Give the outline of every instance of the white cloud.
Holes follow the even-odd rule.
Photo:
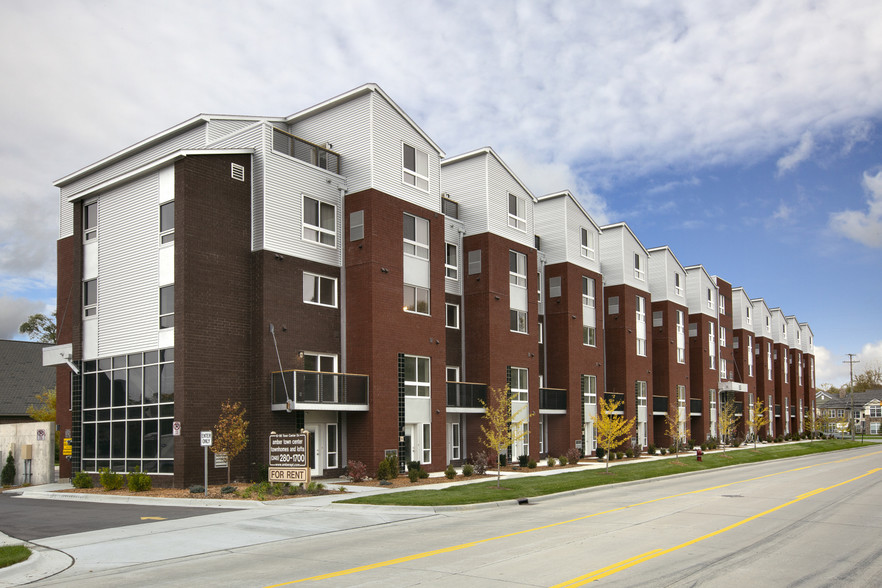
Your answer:
[[[772,215],[772,219],[779,221],[789,222],[794,212],[794,209],[783,202],[781,202],[778,207]]]
[[[780,158],[777,162],[778,176],[793,170],[810,157],[814,149],[814,140],[811,133],[807,131],[802,134],[798,144],[786,155]]]
[[[19,333],[19,326],[26,321],[30,315],[40,312],[46,313],[46,309],[44,303],[37,301],[24,298],[15,298],[8,296],[0,296],[0,339],[6,339],[23,338]]]
[[[872,248],[882,248],[882,171],[878,171],[873,176],[864,171],[862,183],[867,197],[867,211],[847,210],[830,214],[830,226],[832,230],[848,238]]]
[[[849,384],[850,378],[848,359],[847,355],[834,356],[829,349],[822,346],[815,345],[816,381],[819,387],[823,384],[831,384],[838,387]],[[854,364],[854,372],[855,376],[869,369],[882,367],[882,340],[866,343],[861,347],[860,352],[856,354],[856,359],[860,362]]]
[[[840,151],[841,155],[845,156],[849,155],[856,145],[869,142],[873,126],[869,121],[859,120],[849,125],[845,132],[845,139],[842,147]]]

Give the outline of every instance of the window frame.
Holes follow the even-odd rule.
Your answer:
[[[430,260],[430,223],[427,219],[408,213],[403,213],[403,229],[402,234],[404,253],[405,255],[419,259]],[[408,223],[411,219],[413,222],[413,238],[407,237]],[[425,241],[420,240],[423,235],[425,236]]]
[[[580,252],[582,256],[593,261],[596,255],[594,233],[589,231],[586,227],[581,227],[580,240]]]
[[[403,354],[404,365],[404,394],[406,397],[427,398],[431,397],[431,357],[410,355]],[[407,380],[408,364],[412,362],[413,366],[413,374],[416,379],[411,380]],[[421,370],[420,365],[424,365],[425,375],[427,379],[424,381],[419,379]]]
[[[330,308],[338,308],[337,278],[332,277],[305,271],[303,271],[302,282],[302,299],[303,303]],[[332,285],[333,297],[333,304],[329,304],[321,301],[321,295],[324,290],[321,286],[323,280],[330,281]],[[307,300],[307,285],[306,283],[309,276],[315,279],[313,287],[314,294],[317,295],[317,301]]]
[[[593,326],[583,325],[583,346],[596,347],[596,327]]]
[[[520,231],[525,232],[527,231],[526,207],[526,201],[522,198],[511,193],[508,193],[508,226]],[[512,206],[514,203],[514,212],[512,212]]]
[[[528,402],[529,394],[529,370],[526,368],[511,366],[510,369],[511,376],[510,391],[512,401]],[[527,386],[522,388],[521,385]]]
[[[402,142],[402,183],[425,192],[429,192],[430,186],[429,167],[429,153],[405,142]],[[408,167],[408,150],[413,151],[413,168]],[[425,161],[425,174],[420,171],[420,164],[423,157]]]
[[[175,238],[175,226],[174,217],[175,201],[171,200],[160,204],[159,209],[159,237],[161,245],[173,243]],[[163,212],[170,209],[171,211],[171,226],[164,226],[164,222],[167,217],[163,214]]]
[[[582,276],[582,305],[591,308],[596,308],[596,284],[594,279],[586,276]]]
[[[97,240],[98,236],[98,200],[94,199],[84,203],[82,209],[83,241],[85,243]],[[92,223],[89,222],[89,210],[94,210],[94,218]]]
[[[460,304],[445,302],[445,327],[458,330],[460,327]],[[450,319],[451,318],[451,309],[455,310],[454,311],[454,320],[452,325]]]
[[[590,405],[597,405],[597,389],[596,382],[597,378],[596,375],[586,374],[581,374],[581,385],[583,402]],[[586,382],[588,389],[586,392]]]
[[[458,247],[455,243],[445,242],[445,274],[446,278],[458,281]],[[453,264],[451,264],[451,249],[452,251]]]
[[[510,285],[525,288],[527,287],[527,258],[526,254],[512,250],[509,250],[509,269]],[[512,271],[512,260],[515,259],[515,269]],[[521,262],[523,262],[523,267],[521,267]]]
[[[165,329],[174,328],[174,284],[171,284],[159,287],[159,329]],[[170,311],[166,306],[164,309],[164,302],[166,299],[163,294],[169,292],[169,288],[171,293],[171,307]]]
[[[305,194],[301,194],[301,237],[303,241],[317,244],[326,247],[336,249],[337,245],[337,206],[314,197]],[[333,230],[321,226],[323,207],[328,207],[332,210]],[[307,206],[312,207],[312,203],[315,203],[315,212],[318,225],[313,225],[307,221]],[[328,243],[322,241],[322,235],[327,235],[331,237],[334,242]],[[315,238],[308,236],[308,231],[315,232]]]
[[[515,309],[510,309],[510,332],[525,334],[529,333],[527,322],[528,320],[528,311]]]
[[[97,277],[82,281],[82,297],[83,315],[84,319],[91,319],[97,317],[98,311],[98,292]]]
[[[422,447],[421,463],[427,464],[431,464],[431,423],[424,423],[421,425]]]
[[[428,288],[407,284],[403,284],[403,309],[405,312],[427,316],[431,316],[431,290]],[[425,311],[419,311],[420,303],[425,302]],[[408,296],[409,292],[412,292],[412,296]],[[424,297],[419,295],[424,294]]]
[[[640,281],[645,281],[645,270],[641,266],[641,257],[639,253],[635,252],[634,255],[634,278]]]

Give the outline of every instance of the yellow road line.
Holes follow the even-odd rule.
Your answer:
[[[882,451],[877,451],[869,454],[807,466],[792,469],[697,490],[680,493],[619,507],[533,528],[430,551],[428,551],[356,567],[267,586],[266,588],[276,588],[309,581],[316,581],[344,576],[452,552],[465,549],[498,540],[517,536],[585,520],[598,516],[674,498],[720,489],[735,485],[777,476],[798,471],[878,454]]]
[[[670,548],[666,549],[656,549],[597,570],[590,573],[553,586],[552,588],[574,588],[619,572],[644,562],[698,543],[726,532],[769,514],[806,499],[815,496],[832,489],[848,484],[882,470],[882,468],[875,468],[861,475],[828,487],[824,487],[799,495],[794,499],[725,527]]]

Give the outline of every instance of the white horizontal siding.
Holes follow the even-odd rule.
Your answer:
[[[708,275],[706,271],[700,266],[698,266],[687,269],[687,305],[690,314],[695,314],[700,313],[715,318],[717,317],[719,296],[717,286]],[[713,309],[709,309],[707,305],[707,291],[709,287],[711,291],[711,300],[713,304]]]
[[[212,119],[208,122],[207,129],[207,144],[210,144],[229,135],[236,133],[249,126],[255,124],[255,121],[250,119],[246,120],[238,119],[239,120],[227,119]]]
[[[345,237],[343,233],[343,211],[342,200],[337,186],[342,183],[339,177],[319,168],[285,155],[269,151],[266,157],[264,195],[264,224],[263,247],[269,250],[338,267],[342,264],[341,246]],[[302,199],[303,195],[334,205],[336,209],[336,247],[331,247],[302,239]]]
[[[350,193],[359,192],[372,187],[372,164],[373,152],[371,126],[371,99],[368,93],[335,107],[318,113],[292,124],[288,130],[293,135],[320,146],[330,143],[334,152],[341,156],[341,174],[347,178],[347,187]]]
[[[653,301],[666,300],[682,306],[687,306],[686,292],[687,288],[687,279],[685,270],[668,247],[653,250],[649,252],[649,269],[647,273],[651,295]],[[680,294],[677,293],[675,277],[676,273],[680,275]]]
[[[738,288],[734,289],[732,298],[733,328],[737,330],[740,329],[753,332],[757,324],[753,309],[749,298],[743,289]],[[749,324],[747,318],[747,310],[749,307],[751,315]]]
[[[795,349],[802,349],[801,333],[798,321],[795,317],[786,317],[787,331],[787,339],[786,341],[788,346]]]
[[[158,347],[158,343],[159,203],[159,173],[153,173],[100,196],[98,303],[98,335],[97,356],[104,357]]]
[[[562,196],[553,198],[543,199],[536,203],[534,210],[535,231],[541,241],[540,247],[546,258],[546,263],[551,265],[568,261],[567,243],[569,238],[570,226],[570,221],[567,217],[567,209],[565,205],[566,198]],[[561,227],[564,222],[568,228],[562,231]]]
[[[247,126],[235,134],[226,137],[210,147],[217,149],[250,148],[254,150],[251,160],[251,203],[252,225],[252,252],[264,248],[264,204],[265,166],[266,154],[272,144],[272,124],[258,123]]]
[[[610,228],[604,228],[600,236],[600,251],[602,272],[603,276],[604,286],[619,285],[624,283],[623,250],[623,228],[619,227],[614,227]]]
[[[534,247],[534,202],[532,196],[524,190],[518,182],[495,157],[488,156],[486,160],[487,164],[487,211],[489,215],[487,223],[491,233],[501,236],[527,247]],[[509,193],[525,201],[526,230],[522,231],[508,225]]]
[[[459,217],[463,224],[467,235],[475,235],[489,232],[488,217],[486,163],[487,155],[483,154],[450,164],[446,164],[441,171],[441,191],[449,194],[451,199],[457,202],[459,206]]]

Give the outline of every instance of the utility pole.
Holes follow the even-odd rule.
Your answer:
[[[849,391],[850,399],[850,410],[849,419],[851,431],[851,438],[853,442],[855,439],[854,408],[853,385],[853,367],[854,363],[858,363],[861,361],[854,359],[857,354],[849,353],[847,354],[849,359],[842,362],[850,364],[850,387]]]

